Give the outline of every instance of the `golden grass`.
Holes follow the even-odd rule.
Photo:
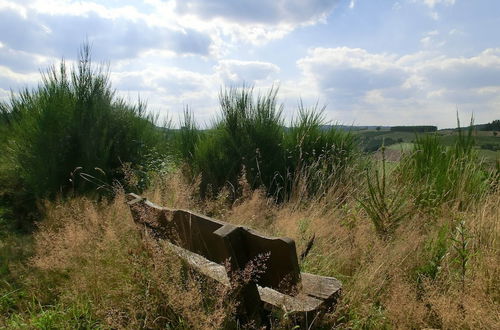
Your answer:
[[[149,240],[142,240],[132,220],[125,202],[123,193],[110,204],[99,204],[84,198],[77,198],[65,203],[50,203],[46,205],[47,213],[46,219],[41,223],[35,238],[35,255],[32,260],[32,265],[38,271],[32,278],[32,286],[41,301],[51,289],[56,290],[58,302],[66,305],[80,301],[90,301],[95,314],[107,326],[114,328],[160,328],[170,325],[188,329],[193,328],[218,329],[226,322],[232,307],[225,299],[224,289],[212,283],[210,285],[184,267],[177,258],[158,252]],[[41,275],[45,276],[45,281],[40,282]]]
[[[353,197],[347,197],[335,207],[326,197],[298,205],[296,201],[277,205],[261,191],[243,191],[243,197],[231,203],[230,192],[226,191],[213,200],[202,202],[194,198],[197,187],[186,183],[174,172],[162,179],[144,195],[156,203],[172,207],[194,209],[230,222],[246,225],[271,235],[283,235],[295,239],[299,254],[313,234],[316,238],[312,250],[300,264],[304,271],[336,277],[343,282],[343,297],[335,311],[326,315],[321,324],[326,327],[347,328],[391,328],[500,329],[500,252],[499,247],[500,191],[486,197],[473,209],[461,211],[446,205],[432,213],[412,212],[412,216],[403,220],[390,239],[380,239],[370,220]],[[223,289],[198,278],[187,270],[174,258],[156,252],[147,241],[142,240],[133,223],[123,195],[108,204],[94,202],[84,198],[76,198],[66,202],[47,203],[46,216],[35,235],[35,251],[27,281],[40,303],[57,302],[66,306],[85,302],[90,303],[92,312],[105,328],[160,328],[168,326],[199,329],[227,327],[233,316],[234,304],[228,303]],[[455,241],[461,219],[467,234],[465,252],[468,258],[464,274],[461,267],[459,247]],[[275,327],[292,326],[283,321]],[[445,247],[437,254],[439,244]],[[446,234],[439,236],[444,227]]]

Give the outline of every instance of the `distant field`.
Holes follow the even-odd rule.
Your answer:
[[[416,137],[416,133],[406,132],[393,132],[384,128],[383,130],[366,130],[353,132],[358,137],[363,150],[367,152],[373,152],[379,149],[383,144],[390,150],[406,152],[411,150]],[[500,136],[495,136],[493,131],[474,131],[476,145],[480,156],[484,158],[487,163],[493,164],[500,159]],[[456,131],[449,129],[437,131],[436,133],[418,133],[419,135],[424,134],[437,134],[444,145],[451,146],[455,143],[458,135]]]
[[[404,152],[411,151],[414,145],[413,143],[407,142],[402,142],[404,143],[399,143],[388,146],[387,148],[391,150],[395,150]]]

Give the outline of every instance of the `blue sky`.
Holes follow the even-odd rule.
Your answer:
[[[109,62],[111,79],[119,94],[133,102],[139,97],[148,101],[150,111],[177,119],[184,106],[189,105],[202,125],[210,122],[217,112],[217,94],[222,86],[254,85],[257,91],[265,91],[274,84],[280,87],[279,100],[284,103],[287,120],[292,118],[300,99],[307,105],[326,105],[326,117],[333,122],[360,125],[396,125],[431,124],[446,127],[454,126],[457,108],[465,122],[473,113],[478,124],[500,118],[500,0],[275,0],[142,0],[73,1],[51,0],[0,0],[0,99],[7,99],[11,90],[15,92],[23,87],[36,85],[40,79],[39,71],[64,58],[70,63],[75,60],[80,45],[87,39],[93,45],[93,60]]]

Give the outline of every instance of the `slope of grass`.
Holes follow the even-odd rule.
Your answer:
[[[460,131],[453,146],[446,148],[437,134],[431,135],[418,136],[414,145],[414,150],[405,157],[401,165],[401,174],[404,180],[411,183],[414,188],[413,193],[420,205],[437,206],[445,202],[450,202],[465,208],[470,204],[481,199],[488,190],[489,186],[488,174],[478,156],[475,146],[475,141],[472,128],[465,132]]]
[[[336,309],[309,323],[309,327],[361,329],[400,328],[499,328],[500,280],[499,241],[500,199],[498,175],[488,173],[479,160],[472,131],[417,135],[409,133],[365,132],[367,136],[386,139],[391,136],[414,142],[401,162],[372,161],[358,153],[355,134],[325,126],[322,109],[301,107],[291,128],[285,130],[275,88],[255,98],[251,89],[228,89],[220,92],[221,113],[209,130],[200,131],[191,112],[186,108],[183,125],[171,139],[169,130],[158,129],[142,104],[132,106],[115,97],[105,72],[93,67],[85,50],[80,64],[69,73],[65,64],[48,72],[37,89],[23,92],[0,106],[0,327],[5,328],[215,329],[234,328],[235,305],[226,290],[189,271],[169,253],[163,253],[136,230],[124,201],[124,192],[142,190],[145,196],[161,205],[195,210],[237,224],[249,226],[270,235],[290,237],[296,241],[299,255],[313,236],[315,245],[301,262],[302,270],[343,280],[343,296]],[[294,326],[286,313],[271,317],[271,328],[293,330]],[[21,219],[38,220],[31,235],[19,230],[13,224]],[[172,153],[184,161],[178,168],[162,161]],[[116,197],[91,199],[96,189]],[[45,212],[29,215],[39,208]]]

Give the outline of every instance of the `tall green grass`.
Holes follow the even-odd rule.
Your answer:
[[[300,101],[298,108],[298,113],[285,137],[287,177],[288,177],[287,193],[296,200],[300,199],[302,196],[319,197],[343,180],[347,169],[354,166],[359,160],[358,145],[354,135],[343,130],[332,127],[325,128],[326,121],[324,115],[325,108],[319,108],[317,104],[307,109]]]
[[[460,207],[465,207],[478,200],[488,188],[488,176],[476,151],[472,123],[465,133],[461,128],[459,123],[457,141],[450,147],[444,146],[437,135],[424,135],[416,137],[413,152],[402,160],[401,172],[404,180],[413,186],[418,205],[434,207],[446,202],[457,203]]]
[[[282,115],[282,107],[276,104],[277,89],[273,88],[266,94],[253,97],[253,90],[249,88],[231,88],[226,90],[222,90],[219,95],[220,107],[220,112],[209,131],[195,146],[194,163],[195,170],[202,175],[202,193],[217,193],[223,186],[230,185],[237,194],[238,181],[242,172],[246,173],[245,178],[253,189],[261,186],[270,187],[277,171],[285,166],[285,157],[283,146],[284,125]]]
[[[161,132],[155,125],[155,117],[147,113],[145,104],[141,102],[135,105],[131,105],[115,95],[115,91],[111,86],[108,73],[104,66],[96,66],[91,62],[90,46],[86,45],[81,48],[78,64],[71,69],[63,60],[58,67],[54,66],[42,74],[42,82],[33,90],[26,89],[11,97],[10,101],[0,104],[0,113],[3,138],[0,142],[2,166],[0,176],[10,183],[10,189],[18,197],[23,196],[30,199],[49,198],[69,192],[85,192],[97,188],[77,175],[70,183],[71,175],[78,168],[101,183],[110,185],[123,179],[125,175],[120,169],[125,164],[130,163],[137,173],[144,173],[155,150],[163,152],[163,137]]]
[[[305,190],[306,195],[314,195],[321,189],[326,177],[338,179],[345,168],[354,161],[356,146],[353,136],[349,133],[334,128],[323,129],[325,122],[322,109],[315,107],[308,109],[300,104],[297,118],[293,121],[291,128],[286,128],[283,116],[283,106],[277,103],[278,88],[271,88],[267,93],[254,96],[252,87],[222,89],[219,95],[220,111],[210,129],[202,133],[196,129],[191,113],[186,112],[180,134],[180,153],[189,165],[190,174],[201,175],[201,190],[202,196],[217,194],[223,187],[229,187],[235,198],[240,192],[239,183],[242,175],[252,189],[262,188],[278,200],[290,199],[293,191]],[[303,187],[307,176],[307,188]]]

